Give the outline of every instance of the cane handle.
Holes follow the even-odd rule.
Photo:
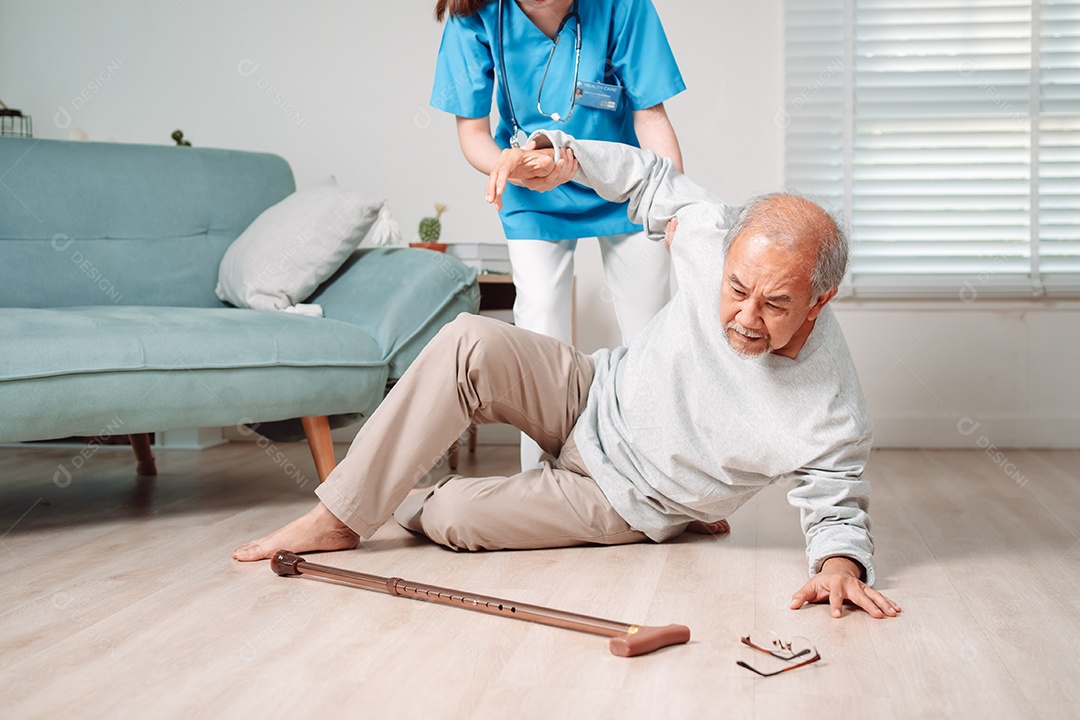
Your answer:
[[[612,654],[623,657],[631,657],[649,653],[667,646],[687,643],[690,638],[690,629],[682,625],[672,624],[658,627],[633,626],[629,634],[612,637],[609,643],[609,648]]]

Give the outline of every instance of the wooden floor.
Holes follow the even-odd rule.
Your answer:
[[[468,554],[449,552],[388,525],[359,550],[311,557],[330,564],[630,622],[688,624],[692,643],[631,660],[611,656],[601,638],[300,578],[278,578],[265,563],[239,564],[228,558],[232,547],[292,519],[313,504],[314,469],[304,445],[287,445],[283,457],[258,446],[234,444],[201,452],[158,451],[158,479],[138,482],[129,453],[103,448],[76,469],[76,449],[0,449],[0,552],[6,572],[0,592],[0,717],[11,718],[393,717],[434,719],[699,718],[1080,718],[1080,451],[1005,451],[1007,464],[978,451],[875,451],[870,468],[880,589],[904,605],[900,619],[876,621],[855,610],[835,621],[823,605],[788,611],[788,598],[806,577],[802,536],[782,488],[769,488],[733,516],[730,537],[691,536],[663,545]],[[824,659],[806,668],[763,680],[735,664],[754,655],[738,639],[755,627],[812,638]],[[503,473],[517,461],[513,447],[482,446],[475,461],[463,456],[462,472]]]

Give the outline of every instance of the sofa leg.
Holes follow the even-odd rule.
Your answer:
[[[137,464],[136,466],[137,474],[141,476],[157,476],[156,466],[150,443],[150,438],[148,433],[141,433],[139,434],[130,434],[128,437],[136,458]]]
[[[324,482],[336,465],[328,416],[311,416],[301,418],[302,423],[314,460],[320,482]]]

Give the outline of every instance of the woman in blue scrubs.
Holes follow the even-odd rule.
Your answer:
[[[620,142],[653,150],[682,169],[681,149],[662,102],[686,89],[652,0],[437,0],[435,14],[440,21],[449,16],[439,50],[431,105],[456,116],[459,141],[465,158],[481,173],[489,174],[515,135],[519,140],[539,129],[559,129],[579,138]],[[588,188],[565,181],[577,170],[572,156],[541,176],[515,181],[506,190],[500,216],[506,234],[517,296],[514,308],[515,325],[571,343],[573,256],[579,237],[597,237],[624,344],[628,342],[668,301],[670,261],[662,243],[647,240],[639,227],[628,220],[625,204],[608,203]],[[540,455],[539,448],[523,435],[522,467],[535,467]],[[490,120],[493,95],[498,107],[498,124],[493,135]]]

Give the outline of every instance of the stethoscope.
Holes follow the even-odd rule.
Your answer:
[[[537,111],[556,122],[565,122],[570,119],[576,106],[578,75],[581,50],[581,20],[577,10],[577,0],[574,0],[570,12],[566,14],[560,23],[552,40],[552,46],[545,67],[537,97]],[[545,113],[541,105],[542,92],[554,53],[558,45],[562,31],[571,19],[576,20],[575,39],[575,54],[574,75],[569,110],[565,117],[556,112]],[[510,143],[511,147],[517,148],[526,144],[528,136],[518,124],[512,103],[507,80],[504,57],[503,38],[503,0],[498,0],[498,20],[497,25],[499,61],[502,91],[508,107],[512,128]]]

